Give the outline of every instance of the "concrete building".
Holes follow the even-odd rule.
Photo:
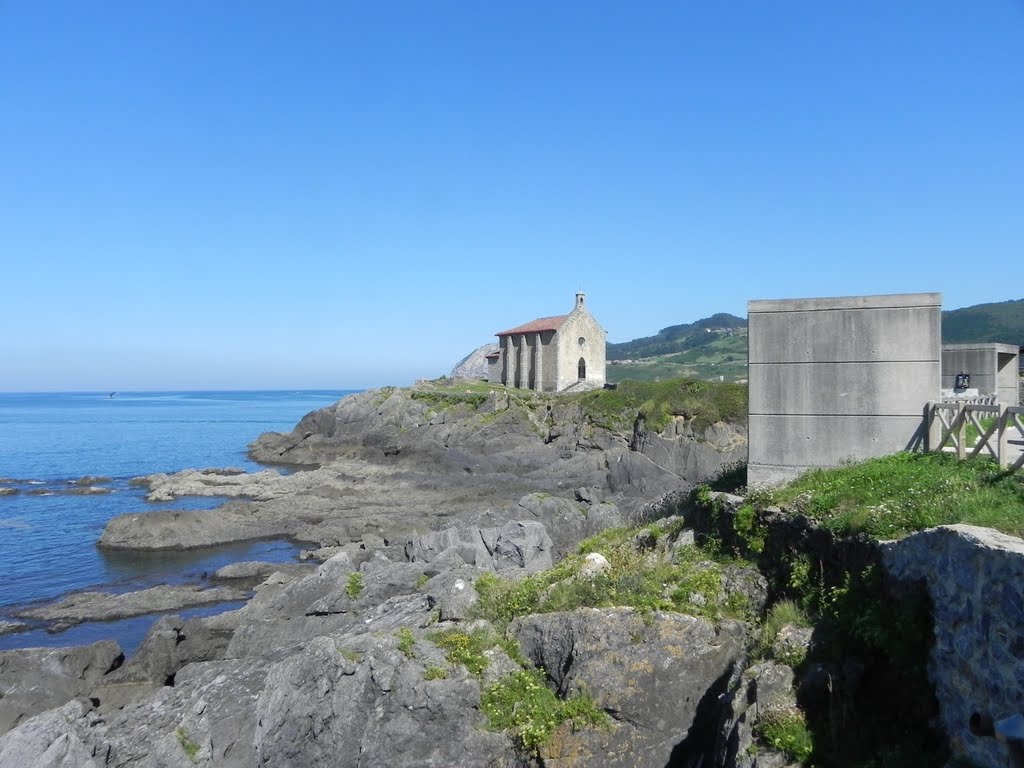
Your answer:
[[[749,444],[748,481],[751,486],[781,485],[809,468],[835,466],[848,459],[865,459],[916,447],[923,441],[925,404],[940,397],[941,294],[938,293],[763,301],[748,301],[749,357]]]
[[[1016,406],[1019,396],[1019,347],[1015,345],[995,343],[977,343],[973,344],[948,344],[942,346],[941,371],[941,387],[944,394],[948,391],[953,394],[965,387],[957,387],[958,377],[962,374],[969,376],[968,389],[977,391],[978,396],[995,395],[998,402]]]
[[[567,315],[540,318],[520,326],[498,333],[500,352],[488,358],[489,380],[512,387],[544,391],[556,391],[601,388],[605,383],[606,349],[606,333],[585,307],[585,294],[577,293],[573,310]]]

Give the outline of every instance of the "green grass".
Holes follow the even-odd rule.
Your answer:
[[[683,378],[664,381],[622,381],[615,390],[597,390],[572,396],[596,423],[621,431],[629,431],[638,412],[643,414],[649,427],[658,432],[662,432],[674,416],[682,416],[693,420],[694,429],[702,430],[718,421],[745,422],[747,411],[747,389],[745,385],[712,382]]]
[[[411,398],[427,403],[435,412],[460,408],[465,416],[474,415],[485,423],[498,419],[506,410],[480,413],[479,409],[495,391],[510,395],[515,407],[529,412],[540,413],[544,405],[552,406],[576,402],[594,424],[620,432],[630,432],[638,413],[642,413],[649,427],[662,432],[674,416],[682,416],[693,420],[693,427],[700,431],[721,420],[745,424],[747,411],[747,389],[745,385],[700,380],[696,378],[679,377],[677,372],[675,378],[662,381],[624,381],[614,390],[599,390],[567,395],[534,392],[522,389],[511,389],[495,383],[451,380],[442,379],[418,384],[411,391]]]
[[[557,727],[570,720],[576,727],[599,727],[607,723],[607,715],[597,707],[590,697],[580,694],[562,700],[545,684],[543,673],[536,669],[524,669],[504,677],[484,691],[481,703],[490,727],[497,730],[511,730],[519,746],[527,752],[536,753],[539,747],[548,741]]]
[[[432,633],[428,638],[443,651],[449,664],[460,665],[477,678],[482,676],[489,663],[487,652],[496,647],[500,648],[522,668],[503,677],[483,691],[481,704],[490,728],[497,730],[511,730],[518,746],[527,752],[534,753],[545,743],[560,724],[570,721],[579,726],[597,726],[605,723],[608,717],[594,705],[592,699],[582,694],[561,700],[545,683],[545,676],[542,670],[532,667],[524,657],[517,643],[488,628],[470,631],[450,630]],[[425,680],[446,679],[449,671],[432,665],[425,670]]]
[[[424,674],[424,679],[428,681],[433,680],[440,680],[447,679],[449,675],[448,671],[442,667],[440,667],[433,665],[431,665],[426,667]]]
[[[429,638],[437,647],[444,651],[447,661],[454,665],[463,665],[473,676],[480,676],[489,664],[485,652],[494,647],[497,639],[493,632],[477,631],[469,633],[457,630],[432,633]]]
[[[446,410],[463,404],[474,410],[478,409],[495,391],[514,393],[517,398],[530,400],[534,393],[529,390],[509,389],[498,383],[478,381],[442,378],[418,383],[411,391],[412,399],[426,402],[437,410]]]
[[[700,362],[689,363],[665,362],[669,358],[658,357],[645,360],[607,366],[606,379],[609,383],[620,383],[626,380],[648,382],[682,378],[691,378],[714,382],[721,381],[737,383],[744,383],[749,375],[746,361]]]
[[[429,403],[436,408],[442,410],[462,404],[470,405],[474,410],[484,403],[489,395],[484,393],[468,391],[461,391],[457,390],[447,391],[434,390],[424,391],[412,391],[413,400],[420,400]]]
[[[983,417],[978,420],[982,428],[982,432],[979,432],[976,426],[970,420],[966,425],[965,446],[969,448],[973,447],[984,432],[987,432],[999,420],[994,416],[989,417]],[[995,432],[989,439],[994,442],[997,436]]]
[[[740,594],[726,594],[721,586],[722,565],[709,559],[696,547],[681,549],[674,564],[665,549],[642,551],[633,543],[633,536],[645,528],[609,529],[581,543],[577,554],[566,557],[553,569],[514,581],[487,574],[480,576],[475,585],[480,598],[474,609],[479,616],[503,627],[519,616],[572,610],[585,607],[632,607],[644,612],[673,611],[713,619],[747,617],[747,606]],[[600,552],[608,561],[610,566],[605,572],[586,577],[579,576],[585,553]],[[668,534],[655,524],[647,528],[657,540]]]
[[[939,525],[959,523],[990,527],[1015,536],[1024,536],[1024,486],[1019,475],[1008,475],[986,458],[958,462],[955,456],[939,453],[899,453],[892,455],[830,469],[812,470],[785,487],[771,492],[771,500],[819,521],[826,528],[839,535],[863,533],[879,539],[900,538],[912,532]]]
[[[709,526],[731,525],[731,530],[718,532],[725,540],[737,539],[736,550],[755,552],[771,582],[769,592],[790,599],[773,605],[754,637],[753,656],[768,656],[780,628],[786,624],[813,625],[813,642],[806,655],[797,649],[781,662],[799,666],[805,660],[837,669],[853,658],[864,665],[857,685],[829,684],[824,700],[805,710],[786,708],[757,726],[759,739],[805,765],[834,766],[838,768],[939,768],[948,757],[943,739],[930,725],[937,715],[933,688],[926,673],[933,628],[928,596],[911,590],[890,590],[880,564],[846,570],[796,546],[757,553],[766,540],[768,521],[759,515],[769,504],[779,504],[786,512],[807,514],[838,536],[865,534],[882,539],[897,538],[919,529],[945,523],[963,522],[994,527],[1018,535],[1024,526],[1024,483],[985,460],[960,462],[952,455],[903,453],[806,474],[786,487],[749,494],[737,514],[723,518],[705,488],[692,496],[696,502],[710,508]]]

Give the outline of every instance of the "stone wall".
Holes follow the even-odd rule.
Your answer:
[[[864,536],[839,538],[809,519],[773,508],[762,520],[765,530],[763,550],[757,555],[758,567],[769,583],[772,602],[779,597],[770,586],[789,582],[793,556],[806,555],[821,568],[818,574],[824,586],[842,584],[844,574],[863,572],[867,567],[879,562],[886,573],[887,589],[893,594],[911,595],[923,588],[932,612],[933,642],[928,663],[928,679],[934,687],[940,725],[948,738],[952,754],[979,768],[1001,768],[1009,764],[1006,743],[972,734],[969,723],[973,714],[987,715],[997,720],[1024,712],[1024,540],[986,528],[964,525],[943,526],[922,531],[897,541],[879,542]],[[727,494],[712,493],[716,507],[688,506],[680,496],[669,511],[682,512],[697,532],[714,533],[727,547],[743,549],[746,534],[737,531],[735,517],[745,499]]]
[[[606,333],[585,307],[585,294],[577,293],[574,309],[568,315],[541,319],[499,335],[501,353],[491,369],[489,380],[502,383],[507,386],[547,392],[564,390],[570,387],[591,389],[604,387],[606,379]],[[584,376],[579,375],[582,360]]]
[[[606,378],[606,333],[581,304],[568,316],[557,334],[558,353],[557,390],[560,391],[578,382],[578,366],[581,358],[585,361],[585,381],[588,388],[599,388],[604,386]]]
[[[864,459],[917,447],[923,439],[925,403],[939,398],[941,300],[940,293],[759,301],[748,302],[749,342],[749,481],[752,486],[784,484],[810,467],[835,466],[848,459]]]
[[[933,604],[935,639],[928,671],[934,685],[943,725],[954,753],[979,766],[1006,766],[1008,757],[1004,743],[971,734],[968,721],[973,713],[989,715],[997,719],[1024,712],[1024,540],[981,527],[956,525],[927,530],[896,542],[883,544],[883,561],[891,579],[924,582]]]

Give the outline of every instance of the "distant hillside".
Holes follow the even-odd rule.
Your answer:
[[[1022,345],[1024,341],[1024,299],[984,304],[943,312],[942,323],[942,335],[944,343],[994,342]]]
[[[612,382],[627,380],[649,381],[683,376],[728,381],[745,380],[747,375],[747,332],[745,319],[726,313],[719,313],[690,324],[675,325],[663,329],[655,335],[617,344],[607,344],[607,381]]]
[[[745,319],[726,313],[719,313],[690,324],[673,325],[663,329],[655,336],[640,338],[621,343],[608,343],[606,352],[608,360],[625,360],[679,353],[704,346],[711,340],[727,332],[746,328],[747,323]]]
[[[646,381],[682,376],[729,381],[741,381],[747,378],[747,323],[745,319],[726,313],[719,313],[692,323],[670,326],[659,331],[656,335],[607,345],[607,378],[610,383],[628,379]],[[1024,299],[971,306],[942,313],[942,343],[997,342],[1024,345]]]

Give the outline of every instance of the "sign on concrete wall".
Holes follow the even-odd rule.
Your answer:
[[[942,346],[941,385],[942,390],[956,390],[957,376],[964,375],[969,376],[970,387],[982,395],[994,395],[997,401],[1013,406],[1018,403],[1018,347],[1014,345],[994,343],[979,343],[975,344],[951,344]]]
[[[926,403],[938,399],[940,387],[941,293],[832,298],[748,301],[749,355],[749,448],[748,481],[751,486],[784,484],[809,468],[838,465],[845,460],[869,458],[919,446],[924,436],[924,411]]]

